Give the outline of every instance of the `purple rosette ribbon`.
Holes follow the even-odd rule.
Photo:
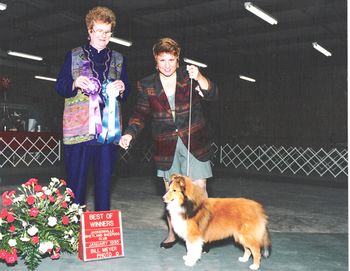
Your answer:
[[[90,65],[89,61],[83,61],[82,75],[88,77],[90,81],[90,83],[87,89],[83,89],[82,91],[85,95],[89,96],[89,134],[94,134],[92,135],[98,134],[102,132],[102,124],[100,108],[99,104],[103,102],[102,101],[99,95],[99,94],[101,90],[101,85],[100,81],[96,78],[91,76],[89,76],[89,69]]]

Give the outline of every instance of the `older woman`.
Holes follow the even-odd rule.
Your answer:
[[[132,139],[135,139],[144,127],[146,118],[152,118],[152,132],[155,149],[154,157],[157,169],[157,176],[163,178],[166,191],[168,191],[170,176],[174,173],[187,174],[187,155],[189,123],[191,78],[193,80],[193,89],[191,133],[190,156],[190,176],[194,182],[206,191],[206,179],[212,176],[211,166],[209,160],[211,155],[209,138],[203,115],[201,100],[213,100],[218,98],[218,89],[215,83],[202,75],[197,66],[189,65],[185,68],[179,68],[180,47],[177,42],[170,38],[161,38],[153,47],[153,54],[155,59],[157,72],[143,79],[138,82],[138,94],[137,103],[127,128],[119,143],[121,147],[127,149]],[[168,217],[169,235],[161,244],[161,248],[170,248],[175,244],[176,240],[171,224]]]
[[[63,117],[63,130],[64,158],[67,174],[67,184],[74,191],[76,203],[85,204],[88,168],[92,164],[95,181],[95,210],[110,210],[110,180],[117,157],[117,147],[115,143],[119,142],[121,128],[119,119],[120,113],[119,101],[127,96],[128,90],[128,82],[124,57],[119,53],[108,48],[107,47],[116,24],[116,17],[112,10],[105,7],[95,7],[88,12],[85,18],[89,42],[68,52],[63,65],[57,79],[56,87],[57,93],[65,98],[65,105]],[[108,109],[112,110],[113,125],[108,128]]]

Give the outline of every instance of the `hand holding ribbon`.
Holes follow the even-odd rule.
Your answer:
[[[115,142],[119,142],[121,134],[119,116],[119,111],[117,98],[119,95],[119,90],[116,85],[116,81],[113,82],[107,79],[102,86],[102,95],[105,103],[105,107],[103,110],[103,114],[102,133],[99,134],[98,138],[98,142],[103,143],[107,140],[107,143]],[[119,81],[121,80],[116,80]]]

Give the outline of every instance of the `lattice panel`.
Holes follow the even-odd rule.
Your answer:
[[[40,165],[48,164],[53,165],[60,160],[61,154],[61,142],[53,137],[45,140],[39,136],[36,140],[33,141],[28,138],[20,141],[14,138],[10,141],[6,141],[2,138],[0,138],[0,168],[7,166],[13,167],[22,166]]]
[[[288,147],[289,148],[262,145],[264,146],[251,147],[250,145],[242,146],[238,144],[232,147],[228,144],[220,147],[220,163],[226,167],[233,166],[236,168],[240,167],[244,167],[245,169],[254,168],[259,171],[262,170],[267,170],[268,172],[277,171],[281,173],[289,172],[295,174],[307,174],[305,175],[315,174],[322,176],[328,173],[335,177],[336,177],[342,174],[348,176],[348,153],[347,149],[339,150],[335,148],[328,150],[321,148],[316,150],[312,148]]]

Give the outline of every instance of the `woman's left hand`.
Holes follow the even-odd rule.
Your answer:
[[[186,68],[189,74],[189,76],[190,78],[195,80],[198,81],[201,75],[200,71],[199,73],[199,68],[197,66],[193,65],[187,65]]]
[[[112,90],[119,92],[119,96],[123,96],[123,94],[125,90],[125,86],[122,80],[116,80],[111,83]]]

